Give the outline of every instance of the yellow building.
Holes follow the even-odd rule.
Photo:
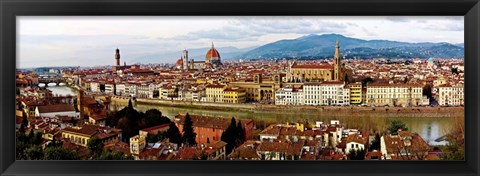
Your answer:
[[[244,88],[238,87],[233,87],[231,88],[227,88],[223,90],[224,94],[223,101],[226,103],[245,103],[246,101],[246,91]]]
[[[135,160],[138,160],[139,158],[140,153],[146,146],[146,136],[142,135],[137,135],[130,138],[130,152],[134,157]]]
[[[210,102],[223,102],[225,85],[211,84],[206,86],[206,91],[207,101]]]
[[[240,87],[245,89],[246,91],[246,101],[267,102],[275,103],[275,90],[281,88],[282,83],[282,79],[281,75],[277,75],[273,76],[273,80],[271,79],[264,79],[261,74],[255,74],[253,77],[253,82],[251,81],[241,81],[231,82],[230,81],[229,86],[236,87]]]
[[[350,104],[361,104],[362,102],[362,84],[359,82],[348,85],[350,86]]]
[[[119,129],[112,129],[104,127],[102,127],[94,125],[85,125],[82,127],[68,127],[62,130],[61,133],[63,138],[65,139],[69,139],[69,141],[75,144],[82,146],[87,147],[88,142],[91,138],[95,137],[101,140],[102,140],[103,143],[107,143],[116,140],[121,140],[121,130]]]
[[[367,86],[366,104],[370,105],[383,106],[387,105],[392,106],[416,106],[421,105],[422,101],[422,85],[418,84],[399,84],[377,83],[369,84]]]
[[[314,82],[325,81],[329,81],[333,80],[333,66],[329,65],[296,65],[296,63],[294,63],[291,67],[290,69],[288,82]]]

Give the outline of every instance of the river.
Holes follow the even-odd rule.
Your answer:
[[[55,96],[68,96],[66,95],[76,96],[76,93],[70,88],[66,86],[48,86],[47,89],[52,91],[52,94]]]
[[[327,114],[309,114],[281,112],[256,112],[234,111],[224,111],[200,109],[196,109],[150,105],[139,104],[134,106],[136,109],[143,112],[149,109],[157,109],[162,112],[164,116],[171,118],[180,113],[187,113],[194,115],[198,115],[222,117],[228,118],[235,117],[249,119],[254,119],[257,126],[261,128],[266,126],[270,123],[275,123],[296,122],[302,120],[307,120],[310,124],[315,124],[315,121],[322,121],[327,124],[331,120],[337,119],[348,128],[382,130],[386,129],[390,120],[400,120],[405,122],[410,131],[418,134],[431,145],[445,145],[447,142],[435,142],[435,140],[444,135],[451,127],[457,118],[462,118],[464,117],[431,118],[433,117],[415,118],[390,118],[368,117],[361,118],[355,117],[337,117]],[[120,110],[128,104],[124,104],[111,104],[111,110]]]
[[[457,118],[462,118],[464,117],[431,118],[433,117],[423,118],[390,118],[368,117],[361,118],[355,117],[337,117],[327,114],[317,114],[278,112],[256,112],[234,111],[221,111],[215,110],[195,109],[149,105],[139,105],[141,104],[135,106],[136,109],[143,112],[149,109],[157,109],[162,112],[164,116],[171,118],[180,113],[187,113],[194,115],[215,116],[228,118],[235,117],[249,119],[254,119],[254,120],[258,127],[263,127],[271,123],[275,123],[296,122],[300,120],[306,120],[310,123],[315,123],[315,121],[322,121],[328,124],[330,120],[337,119],[348,128],[367,129],[382,130],[386,128],[390,120],[401,120],[406,123],[410,131],[418,134],[431,145],[445,145],[445,142],[435,142],[434,140],[444,135],[451,127]],[[53,95],[70,95],[75,96],[75,92],[67,86],[56,86],[46,88],[52,91]],[[111,110],[118,110],[128,105],[126,104],[111,104]]]

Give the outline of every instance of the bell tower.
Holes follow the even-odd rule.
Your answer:
[[[120,66],[120,52],[118,48],[116,49],[115,58],[116,62],[116,66]]]
[[[337,39],[336,44],[334,58],[333,60],[334,64],[334,79],[335,81],[339,81],[342,80],[341,75],[341,71],[340,54],[340,49],[338,40]]]

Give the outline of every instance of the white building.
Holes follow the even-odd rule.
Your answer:
[[[125,83],[118,83],[120,84],[116,84],[116,88],[115,93],[116,95],[121,96],[127,95],[129,94],[125,94],[125,87],[126,87]]]
[[[94,81],[90,82],[90,88],[91,92],[100,92],[101,91],[100,88],[100,83],[96,82],[92,82]]]
[[[366,104],[370,105],[383,106],[418,106],[422,105],[423,99],[423,86],[419,84],[399,84],[377,83],[367,84]]]
[[[286,88],[281,88],[276,91],[275,94],[275,104],[280,105],[302,105],[304,104],[303,95],[303,90],[301,89],[295,89],[291,87],[284,87]]]
[[[35,116],[37,116],[50,117],[50,118],[54,117],[58,115],[59,116],[78,117],[79,114],[75,111],[75,108],[70,104],[54,104],[56,105],[51,105],[37,106],[35,110]]]
[[[105,93],[109,94],[113,94],[115,91],[115,86],[116,86],[114,82],[108,82],[106,83],[105,84]]]
[[[350,93],[349,88],[345,88],[345,84],[340,81],[325,81],[320,83],[305,83],[303,91],[304,93],[304,104],[307,105],[349,105],[350,103],[349,98],[350,100]]]
[[[304,105],[322,105],[322,90],[321,83],[304,83],[303,87],[304,101]]]
[[[443,106],[454,106],[463,105],[464,103],[464,90],[463,86],[454,86],[446,84],[445,85],[441,85],[437,87],[436,86],[437,92],[436,96],[437,94],[436,100],[437,98],[438,105]]]
[[[137,87],[136,83],[127,83],[129,84],[125,84],[125,95],[132,96],[132,97],[136,97],[137,93]]]

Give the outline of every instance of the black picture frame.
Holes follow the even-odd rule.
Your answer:
[[[479,175],[479,113],[479,59],[480,4],[478,0],[317,0],[206,0],[202,1],[188,0],[162,0],[158,1],[148,0],[107,0],[101,1],[85,0],[0,0],[1,21],[0,26],[1,39],[0,50],[0,113],[0,169],[1,175],[137,175],[296,175],[355,175],[359,176],[368,175],[457,175],[470,176]],[[421,16],[454,15],[465,16],[465,130],[466,153],[465,161],[202,161],[67,161],[15,161],[15,123],[14,119],[16,38],[16,16],[74,16],[78,15],[99,16],[113,15],[117,16],[186,15],[237,15],[241,16],[288,15],[330,15],[340,16],[349,15],[398,15]]]

